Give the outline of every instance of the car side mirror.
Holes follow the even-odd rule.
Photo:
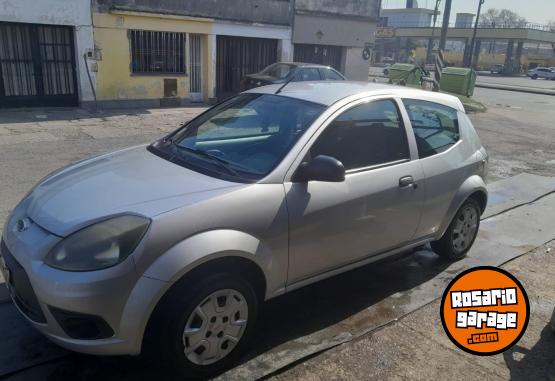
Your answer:
[[[302,163],[299,168],[294,177],[294,182],[307,182],[311,181],[332,182],[343,182],[345,179],[345,174],[346,172],[343,164],[338,160],[330,156],[320,155],[309,162]]]

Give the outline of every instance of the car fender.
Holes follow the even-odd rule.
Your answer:
[[[257,238],[242,231],[230,230],[212,230],[197,234],[186,239],[175,245],[153,262],[136,284],[129,297],[123,312],[121,328],[126,331],[120,333],[123,338],[128,338],[128,351],[131,355],[140,353],[145,330],[151,315],[161,299],[174,284],[188,273],[199,266],[210,261],[226,257],[240,257],[251,261],[261,269],[267,283],[266,296],[271,292],[270,285],[272,281],[265,270],[272,267],[271,254],[266,245]]]
[[[267,269],[271,268],[272,262],[271,250],[259,239],[250,234],[241,231],[228,229],[204,231],[188,238],[175,245],[156,259],[144,273],[144,276],[173,284],[193,269],[206,262],[220,258],[233,256],[245,258],[255,263],[263,271],[267,284],[270,280]]]
[[[482,192],[486,197],[486,205],[487,203],[487,198],[488,194],[487,187],[482,177],[478,175],[473,175],[464,181],[455,194],[444,219],[438,230],[438,234],[435,239],[440,239],[445,233],[456,213],[467,199],[475,192]]]

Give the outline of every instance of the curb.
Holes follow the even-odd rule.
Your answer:
[[[498,85],[483,83],[478,83],[478,81],[474,87],[493,89],[501,90],[518,92],[545,95],[555,96],[555,90],[529,88],[512,86]]]

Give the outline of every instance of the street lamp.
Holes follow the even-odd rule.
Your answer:
[[[480,0],[479,3],[478,8],[477,15],[473,32],[473,34],[471,42],[470,51],[467,64],[468,67],[472,67],[473,58],[475,46],[475,44],[477,32],[481,10],[482,5],[485,3],[485,0]]]

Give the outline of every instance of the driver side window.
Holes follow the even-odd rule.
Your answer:
[[[342,162],[346,170],[352,170],[404,160],[408,160],[410,156],[407,135],[396,103],[392,100],[378,100],[356,106],[346,111],[334,120],[319,137],[310,150],[310,156],[313,158],[319,155],[331,156]]]

